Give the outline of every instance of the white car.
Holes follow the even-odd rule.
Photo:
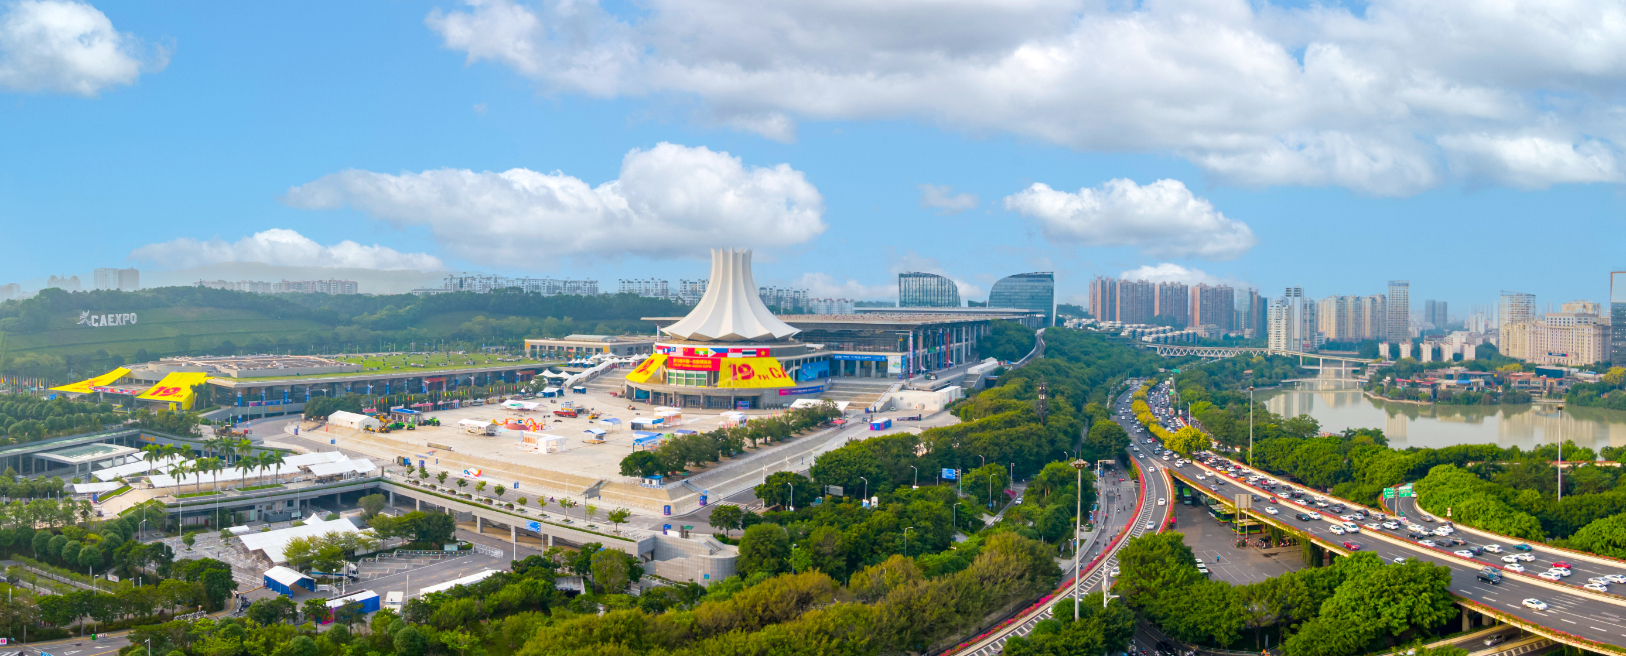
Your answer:
[[[1405,527],[1410,531],[1420,533],[1425,533],[1429,531],[1420,525],[1416,524],[1409,524]]]
[[[1515,555],[1509,555],[1501,558],[1504,563],[1517,563],[1520,559]]]
[[[1345,521],[1341,525],[1347,532],[1352,533],[1359,533],[1359,527],[1354,522],[1350,521]]]
[[[1598,592],[1608,592],[1608,588],[1607,584],[1597,583],[1589,583],[1582,586],[1585,590],[1586,589]]]
[[[1382,528],[1381,524],[1377,522],[1371,522],[1363,525],[1368,529],[1371,530],[1378,530]]]
[[[1448,536],[1451,532],[1441,527],[1435,529],[1432,533],[1437,536],[1442,537]]]
[[[1532,554],[1525,553],[1513,554],[1519,560],[1525,562],[1533,562],[1534,558]]]
[[[1198,481],[1204,480],[1207,478],[1206,477],[1203,473],[1198,473],[1196,477]]]
[[[1278,509],[1274,507],[1266,507],[1265,512],[1269,514],[1274,515],[1278,514]]]
[[[1115,578],[1119,576],[1120,571],[1116,566],[1110,570],[1109,577]]]
[[[1499,545],[1495,544],[1488,544],[1483,546],[1484,550],[1491,553],[1501,553],[1502,549]]]
[[[1529,598],[1522,601],[1522,603],[1525,607],[1540,611],[1544,611],[1548,608],[1547,604],[1538,599],[1533,598]]]
[[[1332,524],[1334,525],[1330,525],[1328,530],[1335,535],[1342,535],[1346,533],[1346,532],[1342,526],[1337,524]]]
[[[1609,582],[1619,584],[1626,584],[1626,575],[1616,574],[1608,574],[1603,577],[1609,581]]]
[[[1431,547],[1435,547],[1436,543],[1433,541],[1428,539],[1424,539],[1419,542],[1420,546]]]
[[[1409,560],[1405,557],[1397,557],[1392,560],[1392,563],[1397,565],[1406,563]]]
[[[1592,577],[1588,579],[1588,583],[1594,583],[1599,584],[1606,585],[1611,582],[1605,577],[1599,576],[1597,577]]]
[[[1147,522],[1145,526],[1146,530],[1155,530],[1155,524],[1152,522]]]
[[[1458,550],[1453,552],[1455,556],[1456,555],[1461,557],[1466,558],[1472,559],[1474,555],[1471,551],[1465,550]]]
[[[1400,524],[1396,522],[1392,521],[1386,521],[1382,523],[1383,528],[1390,530],[1396,530],[1400,528]]]
[[[1557,574],[1550,571],[1546,572],[1543,572],[1537,575],[1537,576],[1546,580],[1553,581],[1559,581],[1561,577]]]
[[[1166,500],[1162,498],[1161,497],[1158,501],[1158,506],[1162,506],[1166,505]]]
[[[1562,577],[1568,577],[1572,575],[1571,570],[1564,568],[1559,568],[1555,567],[1547,570]]]
[[[1515,563],[1513,564],[1504,565],[1503,569],[1514,572],[1523,572],[1527,570],[1521,565]]]

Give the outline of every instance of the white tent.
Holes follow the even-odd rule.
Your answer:
[[[418,591],[418,597],[422,598],[427,595],[448,590],[455,587],[475,583],[501,572],[501,570],[489,569],[469,576],[436,585],[423,588]]]
[[[88,494],[113,491],[120,488],[124,484],[116,482],[83,483],[79,484],[69,484],[72,494]]]
[[[331,425],[357,430],[369,429],[378,430],[381,426],[381,422],[374,417],[345,411],[338,411],[331,414],[326,421]]]
[[[271,531],[245,534],[239,537],[249,552],[262,551],[273,564],[282,564],[286,562],[284,550],[289,542],[298,537],[313,537],[327,534],[332,532],[355,533],[362,532],[348,519],[342,518],[329,522],[314,514],[304,520],[304,525]]]
[[[154,473],[167,471],[170,467],[178,463],[187,462],[186,458],[176,455],[171,455],[152,463],[141,461],[124,464],[93,472],[93,476],[101,481],[111,481],[118,478],[135,475],[145,475],[149,473],[149,469]]]

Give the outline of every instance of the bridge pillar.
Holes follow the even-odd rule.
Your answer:
[[[476,533],[483,533],[483,518],[477,514],[475,514],[476,524]]]
[[[415,505],[415,511],[422,511],[422,499],[414,499]]]
[[[395,493],[392,489],[389,493],[389,506],[394,509],[395,503]]]
[[[511,560],[517,560],[517,552],[518,548],[517,541],[517,527],[511,524],[510,526],[511,536],[512,556]]]
[[[1470,611],[1466,608],[1462,608],[1461,619],[1461,630],[1464,632],[1469,632],[1471,625],[1471,619]]]

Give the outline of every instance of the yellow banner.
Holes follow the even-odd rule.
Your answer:
[[[754,357],[750,358],[722,358],[718,387],[725,388],[771,388],[795,386],[795,381],[787,374],[779,361],[772,357]]]
[[[192,390],[194,386],[207,380],[208,374],[201,372],[178,372],[169,374],[156,385],[136,398],[140,400],[155,401],[177,403],[181,409],[189,409],[192,405],[195,395]]]
[[[665,362],[668,356],[663,354],[656,354],[648,357],[626,376],[627,381],[635,383],[644,383],[660,369]]]
[[[75,383],[59,387],[51,388],[51,391],[74,393],[92,393],[92,387],[107,385],[129,374],[130,370],[121,367],[102,375]]]

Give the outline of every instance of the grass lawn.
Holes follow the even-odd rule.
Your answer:
[[[176,495],[176,499],[187,498],[217,495],[222,493],[217,491],[205,491],[201,492],[184,493]]]

